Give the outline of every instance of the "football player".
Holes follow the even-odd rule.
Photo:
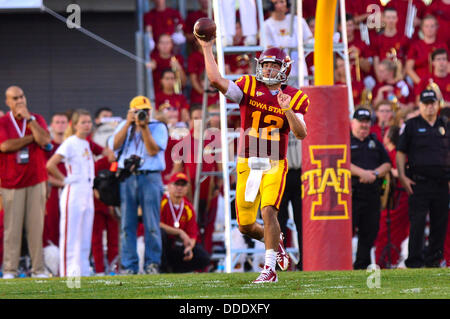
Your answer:
[[[271,48],[264,51],[257,60],[256,75],[244,75],[235,82],[227,79],[222,76],[215,61],[212,49],[213,41],[206,42],[198,39],[200,45],[203,51],[206,70],[209,82],[230,100],[239,104],[241,124],[238,152],[236,198],[236,214],[240,232],[253,238],[264,242],[266,251],[265,258],[265,265],[261,273],[254,283],[276,282],[278,278],[275,268],[277,263],[282,270],[286,270],[289,265],[289,257],[283,245],[283,236],[277,219],[277,215],[284,190],[288,166],[286,156],[288,141],[288,134],[290,129],[298,139],[303,139],[307,136],[306,126],[303,116],[307,111],[310,101],[306,94],[300,90],[286,85],[291,68],[292,61],[280,48]],[[259,206],[261,206],[261,212],[264,225],[258,224],[256,220]]]

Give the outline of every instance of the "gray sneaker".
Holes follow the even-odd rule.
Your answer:
[[[138,273],[130,269],[122,269],[121,271],[120,269],[119,275],[135,275]]]
[[[145,274],[158,274],[160,273],[159,269],[159,265],[155,263],[150,263],[152,264],[147,265],[144,270]]]

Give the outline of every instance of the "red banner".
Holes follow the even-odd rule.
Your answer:
[[[302,182],[303,212],[303,267],[304,271],[329,270],[352,270],[352,241],[350,150],[350,141],[349,137],[350,127],[347,92],[346,86],[338,85],[336,86],[324,86],[306,87],[301,89],[310,97],[311,104],[305,117],[308,135],[302,144]]]

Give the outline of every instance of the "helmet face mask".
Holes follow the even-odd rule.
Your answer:
[[[278,48],[271,48],[262,52],[260,56],[257,60],[256,69],[256,79],[268,85],[284,84],[287,82],[291,68],[292,61],[289,56],[286,55],[284,51]],[[271,62],[276,63],[280,65],[280,69],[270,68],[263,68],[263,64],[267,62]],[[269,71],[268,78],[265,73],[267,73],[266,70]]]

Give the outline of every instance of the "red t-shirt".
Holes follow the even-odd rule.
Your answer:
[[[389,37],[382,33],[377,36],[376,37],[373,45],[374,55],[379,57],[380,61],[386,59],[391,52],[390,52],[393,47],[396,51],[398,59],[403,61],[406,57],[406,53],[408,52],[408,47],[410,40],[404,35],[398,32],[392,37]]]
[[[431,59],[430,57],[433,51],[437,49],[442,48],[448,51],[447,45],[443,42],[437,40],[433,43],[429,44],[426,43],[422,40],[417,40],[412,42],[410,48],[408,52],[407,59],[411,59],[415,61],[414,66],[415,71],[420,78],[425,78],[430,76],[430,63]]]
[[[387,126],[381,129],[381,126],[377,123],[376,123],[372,125],[370,129],[370,133],[375,133],[377,137],[378,140],[382,143],[383,143],[384,136],[388,130],[390,128]]]
[[[157,110],[159,110],[160,105],[168,103],[173,107],[177,108],[180,112],[180,118],[179,118],[181,121],[181,109],[185,109],[189,110],[189,105],[187,100],[185,96],[181,94],[175,94],[175,93],[170,95],[166,94],[161,91],[155,93],[155,105]]]
[[[392,93],[395,95],[400,103],[406,104],[409,102],[413,102],[414,100],[413,94],[411,94],[413,90],[412,90],[406,82],[407,81],[400,80],[402,81],[399,81],[394,84],[390,84],[383,82],[377,82],[372,91],[373,98],[375,98],[377,95],[380,88],[386,85],[390,85],[394,88],[393,89]],[[384,92],[382,99],[389,99],[389,95],[391,92]]]
[[[302,7],[303,17],[306,19],[310,17],[315,17],[316,13],[316,10],[317,0],[303,0],[302,3]]]
[[[192,204],[191,204],[187,198],[183,198],[184,204],[182,208],[180,206],[178,209],[172,205],[173,210],[173,214],[170,205],[169,199],[165,193],[162,198],[160,212],[161,212],[160,221],[161,222],[169,226],[174,227],[175,220],[174,220],[173,215],[174,213],[176,219],[180,213],[180,209],[182,209],[181,215],[179,221],[179,228],[186,232],[189,237],[193,239],[197,240],[198,234],[198,226],[196,220],[196,214]],[[171,239],[177,239],[177,237],[169,235],[168,238]]]
[[[442,94],[445,101],[450,101],[450,72],[446,77],[442,78],[437,77],[433,75],[425,79],[422,79],[420,83],[416,86],[415,87],[414,93],[416,96],[421,94],[420,93],[430,84],[430,80],[437,84]]]
[[[173,154],[174,158],[171,160],[182,160],[185,168],[185,172],[190,179],[190,181],[193,195],[195,192],[195,181],[197,165],[198,140],[193,137],[193,131],[181,140],[179,146],[182,147],[182,155],[181,151],[177,151]],[[202,167],[202,171],[207,172],[216,171],[218,170],[217,159],[220,159],[220,153],[216,153],[220,147],[220,131],[207,130],[204,139],[204,150]],[[212,177],[208,176],[200,185],[200,199],[208,199],[210,182]],[[189,152],[187,154],[183,151]]]
[[[194,51],[188,58],[188,66],[187,71],[189,74],[193,73],[197,75],[198,79],[200,80],[204,77],[204,73],[205,67],[203,54],[198,51]],[[203,100],[203,94],[198,93],[194,88],[191,91],[190,99],[191,105],[195,103],[202,104]],[[208,95],[208,106],[214,104],[218,103],[219,99],[219,93],[217,93]]]
[[[163,69],[171,68],[171,57],[169,58],[162,58],[159,54],[159,53],[156,49],[152,51],[151,56],[150,54],[151,59],[155,61],[157,65],[155,71],[154,69],[152,73],[155,91],[156,92],[160,91],[161,89],[161,85],[160,81],[162,74]],[[183,68],[184,65],[184,60],[183,56],[179,55],[175,55],[175,56],[179,63]]]
[[[431,14],[436,17],[438,21],[439,27],[437,35],[438,39],[446,43],[450,48],[450,33],[448,32],[450,29],[450,4],[446,4],[441,0],[433,0],[431,4],[427,8],[427,13]]]
[[[408,8],[408,0],[392,0],[387,3],[386,7],[390,7],[396,9],[398,18],[397,29],[400,34],[404,34]],[[416,16],[421,20],[424,16],[426,11],[426,7],[425,3],[421,0],[413,0],[412,3],[416,7],[417,11]],[[418,29],[416,27],[413,38],[417,38]]]
[[[179,139],[175,139],[173,138],[169,135],[168,141],[165,152],[165,160],[166,166],[165,170],[161,173],[163,182],[166,185],[171,177],[170,174],[172,171],[174,165],[174,161],[171,154],[173,147],[180,141]]]
[[[156,9],[152,9],[144,15],[144,26],[151,25],[152,27],[152,31],[155,42],[157,42],[160,35],[166,33],[172,35],[176,30],[176,26],[180,24],[183,26],[184,22],[182,18],[180,13],[176,10],[172,8],[167,8],[162,11],[157,11]]]
[[[33,186],[47,180],[48,177],[46,167],[46,156],[45,151],[36,143],[34,142],[26,146],[29,152],[29,160],[28,164],[18,164],[17,161],[18,152],[12,152],[6,153],[0,152],[0,175],[1,187],[9,189],[15,189]],[[0,144],[10,139],[15,139],[20,137],[10,117],[11,112],[7,112],[4,116],[0,118]],[[38,123],[41,127],[48,131],[46,122],[42,116],[34,113],[29,113],[35,116]],[[31,130],[27,127],[25,131],[25,135],[32,135]],[[20,131],[22,130],[22,121],[16,122]]]
[[[274,160],[282,160],[286,158],[288,143],[288,136],[290,129],[286,116],[278,104],[277,96],[272,94],[264,83],[256,80],[254,76],[246,75],[239,78],[236,82],[237,86],[242,90],[243,94],[240,104],[241,131],[239,140],[238,155],[241,157],[247,158],[255,156],[260,157],[268,157]],[[307,95],[300,90],[290,86],[282,87],[283,93],[291,96],[291,100],[292,110],[296,113],[306,114],[310,101]]]

